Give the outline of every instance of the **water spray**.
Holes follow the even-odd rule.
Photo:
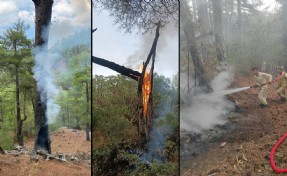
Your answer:
[[[244,87],[231,89],[218,91],[217,92],[213,92],[209,94],[205,94],[207,95],[218,96],[222,96],[234,93],[239,92],[252,88],[257,88],[271,83],[265,83],[263,84],[258,84],[251,86]]]

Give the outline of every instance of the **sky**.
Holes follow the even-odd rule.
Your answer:
[[[50,31],[49,45],[51,46],[55,44],[55,42],[73,34],[75,31],[79,31],[85,29],[90,28],[91,14],[91,5],[90,0],[55,0],[53,5],[52,16],[52,23]],[[27,37],[30,39],[34,39],[35,25],[35,19],[34,4],[32,0],[23,1],[21,0],[0,0],[0,35],[9,28],[19,19],[24,20],[25,24],[30,26],[26,32]]]
[[[115,24],[112,16],[110,16],[108,11],[97,11],[94,8],[93,15],[93,28],[97,28],[97,31],[93,33],[93,55],[116,63],[133,69],[139,71],[140,66],[146,59],[154,38],[155,30],[147,33],[146,35],[138,34],[136,32],[130,33],[125,33],[124,30],[119,30],[118,25]],[[160,31],[160,36],[158,42],[156,57],[155,62],[155,72],[170,78],[178,72],[178,30],[177,25],[173,24],[168,26]],[[117,73],[109,69],[99,65],[93,64],[93,75],[116,75]]]
[[[263,4],[264,3],[262,7],[259,8],[259,10],[263,10],[272,11],[275,7],[277,5],[276,0],[263,0]]]

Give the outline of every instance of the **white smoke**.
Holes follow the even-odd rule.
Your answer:
[[[43,103],[47,103],[47,110],[46,115],[48,118],[48,123],[52,123],[56,117],[60,110],[60,106],[59,105],[55,103],[55,98],[57,97],[59,90],[55,83],[55,77],[53,73],[53,68],[57,58],[55,54],[48,53],[46,49],[42,49],[45,47],[39,47],[34,49],[35,59],[34,57],[35,62],[35,66],[33,67],[34,77],[37,83],[37,87],[41,94],[41,100]]]
[[[195,95],[184,91],[181,94],[181,99],[185,102],[181,104],[180,117],[181,117],[180,126],[181,130],[185,130],[194,132],[199,134],[203,130],[210,129],[217,125],[226,123],[227,119],[226,114],[234,107],[233,103],[228,100],[223,96],[219,96],[215,94],[208,94],[210,95],[202,94]],[[223,71],[216,76],[211,82],[211,86],[215,92],[225,90],[229,86],[230,82],[230,75],[228,71]]]
[[[176,74],[177,67],[178,61],[178,34],[178,26],[172,23],[165,25],[165,27],[160,29],[160,34],[157,45],[156,49],[156,53],[155,72],[159,73],[171,78],[172,75]],[[140,41],[138,49],[130,55],[128,56],[126,61],[123,65],[132,69],[137,70],[139,69],[139,66],[143,64],[143,61],[145,61],[152,46],[154,40],[155,34],[155,29],[143,35]]]

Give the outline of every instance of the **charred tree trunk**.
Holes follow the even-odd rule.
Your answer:
[[[206,91],[211,91],[211,89],[208,83],[208,81],[206,77],[205,70],[202,63],[198,48],[197,43],[195,36],[195,25],[192,21],[192,15],[189,10],[189,6],[185,0],[184,0],[182,1],[181,2],[181,12],[180,10],[181,16],[181,25],[185,34],[187,42],[187,46],[192,58],[195,70],[195,72],[196,76],[197,74],[199,87]]]
[[[227,69],[225,51],[224,40],[223,33],[222,14],[222,7],[221,0],[213,0],[213,9],[214,23],[214,27],[215,39],[216,49],[217,59],[219,63],[219,69],[220,71],[225,70]]]
[[[48,120],[46,114],[47,106],[46,108],[47,98],[46,100],[47,96],[44,92],[42,92],[38,88],[36,92],[35,105],[35,149],[41,149],[49,153],[51,153],[51,143],[48,130],[48,123],[47,125]],[[35,8],[35,17],[36,15],[35,22],[36,22],[35,29],[35,47],[42,51],[43,52],[47,52],[48,37],[51,20],[53,2],[55,2],[52,0],[31,0],[34,2]]]

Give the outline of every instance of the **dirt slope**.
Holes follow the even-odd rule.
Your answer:
[[[15,176],[87,176],[91,175],[90,160],[82,160],[79,158],[79,162],[76,161],[67,163],[59,161],[53,160],[46,161],[45,159],[41,159],[37,162],[33,160],[30,160],[29,154],[22,154],[18,156],[11,155],[5,154],[6,155],[0,154],[0,175]],[[83,131],[69,129],[65,128],[62,128],[51,134],[52,146],[52,153],[62,153],[66,155],[74,155],[79,157],[80,155],[91,155],[91,143],[85,140],[85,132]],[[33,148],[33,139],[29,139],[26,143],[26,148],[30,149]]]
[[[276,83],[270,87],[268,95],[269,108],[265,108],[263,109],[258,106],[257,93],[257,89],[252,89],[242,92],[236,93],[230,96],[236,103],[240,110],[240,113],[238,117],[231,119],[231,124],[235,124],[236,128],[232,129],[227,133],[209,143],[206,149],[202,152],[195,154],[193,158],[185,161],[181,163],[182,165],[181,175],[192,175],[196,176],[205,175],[219,176],[230,175],[250,175],[263,176],[276,175],[273,171],[269,163],[269,154],[276,141],[287,132],[287,103],[280,102],[275,90]],[[275,157],[277,166],[283,168],[287,168],[287,140],[285,140],[276,153]],[[246,78],[238,78],[238,80],[232,87],[240,87],[252,85],[255,83],[250,79]],[[222,147],[219,146],[224,143],[227,143]],[[194,141],[190,140],[190,144]]]

